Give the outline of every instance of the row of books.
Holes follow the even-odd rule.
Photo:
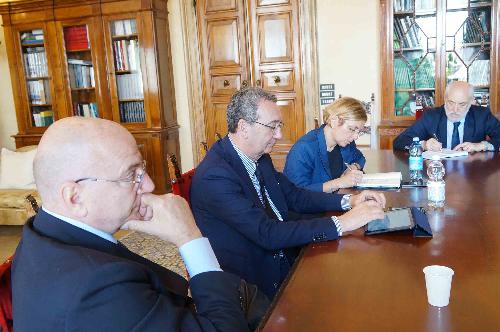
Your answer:
[[[479,60],[475,60],[469,68],[469,83],[475,86],[481,86],[490,84],[490,60],[481,60],[477,59]]]
[[[433,94],[431,95],[423,94],[419,96],[420,98],[422,107],[427,108],[433,108],[434,106],[434,96]]]
[[[128,19],[126,20],[121,20],[113,21],[112,24],[112,32],[113,36],[118,36],[135,34],[137,32],[136,21],[135,19]]]
[[[90,45],[88,37],[88,32],[87,25],[83,25],[79,26],[69,26],[64,28],[64,34],[65,46],[67,51],[83,50],[88,49]]]
[[[21,44],[23,45],[27,45],[38,44],[44,41],[43,29],[32,29],[34,30],[26,31],[22,32],[20,38],[21,36]]]
[[[76,116],[89,117],[98,118],[99,116],[97,105],[96,103],[74,103],[73,106],[73,114]]]
[[[25,49],[23,55],[25,66],[26,75],[30,78],[43,77],[48,76],[48,71],[47,60],[45,51],[44,47],[30,47]]]
[[[122,75],[116,75],[117,81],[118,96],[120,100],[129,99],[141,99],[144,97],[142,79],[140,71],[135,73],[128,74]]]
[[[54,112],[50,110],[34,110],[32,114],[35,127],[41,127],[48,126],[54,122]]]
[[[140,101],[141,102],[124,102],[119,104],[119,107],[121,122],[127,123],[134,122],[145,122],[144,102]]]
[[[117,40],[113,42],[115,66],[116,70],[120,71],[124,70],[131,71],[140,70],[139,47],[137,40]]]
[[[400,58],[396,58],[394,61],[394,83],[396,89],[409,89],[414,85],[412,84],[413,78],[413,73],[406,62]]]
[[[397,12],[412,11],[414,6],[413,1],[411,0],[395,0],[394,3],[394,11]]]
[[[484,10],[480,10],[476,11],[472,11],[469,16],[464,26],[463,33],[463,41],[466,43],[477,43],[481,42],[484,37],[484,41],[489,41],[489,38],[487,18],[490,15]]]
[[[94,71],[92,62],[78,59],[68,59],[68,69],[69,75],[70,85],[72,89],[80,88],[84,88],[95,87]]]
[[[407,16],[402,17],[398,17],[394,18],[394,27],[395,47],[396,49],[403,48],[415,48],[420,47],[420,40],[417,26],[415,23],[414,19]]]
[[[424,89],[435,88],[435,66],[433,62],[432,62],[426,57],[420,64],[416,72],[415,79],[415,89]]]
[[[50,104],[51,102],[50,93],[49,80],[37,80],[35,81],[28,81],[28,93],[31,104]]]

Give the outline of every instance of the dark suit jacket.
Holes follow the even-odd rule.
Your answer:
[[[413,137],[418,137],[422,140],[428,140],[435,134],[445,148],[447,145],[447,117],[443,106],[430,110],[424,112],[421,118],[403,132],[394,140],[393,149],[403,150],[412,143]],[[472,105],[465,118],[464,129],[463,142],[469,142],[476,143],[486,140],[486,135],[490,138],[489,142],[494,145],[496,151],[498,152],[500,147],[500,121],[492,114],[488,108]]]
[[[268,217],[248,174],[242,162],[227,136],[214,144],[196,170],[191,187],[191,203],[196,221],[203,234],[208,237],[223,269],[236,274],[259,287],[269,298],[273,297],[290,268],[290,264],[282,254],[281,249],[303,245],[310,242],[336,239],[338,235],[335,226],[330,217],[326,217],[308,220],[288,221],[288,210],[292,209],[300,213],[316,213],[331,210],[341,210],[341,195],[320,193],[297,188],[285,176],[274,169],[270,156],[266,154],[261,157],[259,162],[269,195],[279,211],[285,222]]]
[[[21,241],[15,253],[12,278],[14,330],[19,332],[28,331],[190,331],[244,331],[248,329],[239,301],[239,278],[223,272],[208,272],[197,275],[190,280],[191,291],[196,307],[196,312],[191,299],[187,297],[187,283],[184,278],[131,252],[122,245],[113,243],[59,220],[41,210],[35,218],[30,219],[24,227]]]

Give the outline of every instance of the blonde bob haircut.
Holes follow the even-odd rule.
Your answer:
[[[323,114],[323,122],[327,124],[331,117],[336,116],[341,120],[363,121],[366,122],[367,120],[367,115],[366,110],[362,102],[354,98],[348,97],[343,97],[338,99],[334,102],[330,104],[324,109]]]

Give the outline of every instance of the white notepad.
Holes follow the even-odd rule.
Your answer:
[[[361,182],[356,185],[356,187],[365,188],[399,188],[401,185],[402,176],[401,172],[387,172],[385,173],[378,173],[364,174]]]
[[[424,159],[432,159],[432,156],[437,155],[440,159],[447,158],[451,158],[464,156],[468,156],[468,152],[460,150],[461,151],[455,151],[448,149],[444,148],[440,151],[429,151],[431,150],[424,151],[422,155]]]

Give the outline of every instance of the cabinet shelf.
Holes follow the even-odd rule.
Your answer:
[[[25,48],[34,47],[38,47],[42,46],[43,48],[44,44],[44,41],[38,41],[40,42],[26,43],[21,43],[21,46]]]
[[[29,81],[48,80],[51,78],[47,76],[40,76],[38,77],[26,77],[26,80]]]
[[[129,34],[127,35],[115,35],[111,37],[113,41],[114,40],[125,40],[138,39],[138,35],[136,34]]]
[[[89,48],[82,48],[80,49],[67,50],[66,48],[66,53],[78,53],[85,52],[89,52],[92,50]]]
[[[53,105],[51,104],[36,104],[32,103],[31,102],[30,107],[50,107]]]
[[[480,42],[475,42],[477,43],[466,43],[462,44],[462,47],[480,47],[484,44]],[[491,42],[484,42],[485,47],[486,46],[490,46],[491,44]]]
[[[71,88],[72,93],[73,92],[88,91],[95,91],[95,87],[81,87],[79,88]]]
[[[142,102],[145,100],[142,98],[132,98],[128,99],[120,99],[119,101],[120,103],[135,102]]]
[[[395,91],[398,92],[410,92],[417,91],[415,92],[423,91],[421,92],[428,91],[433,91],[436,89],[434,88],[415,88],[417,89],[409,88],[395,88]]]

